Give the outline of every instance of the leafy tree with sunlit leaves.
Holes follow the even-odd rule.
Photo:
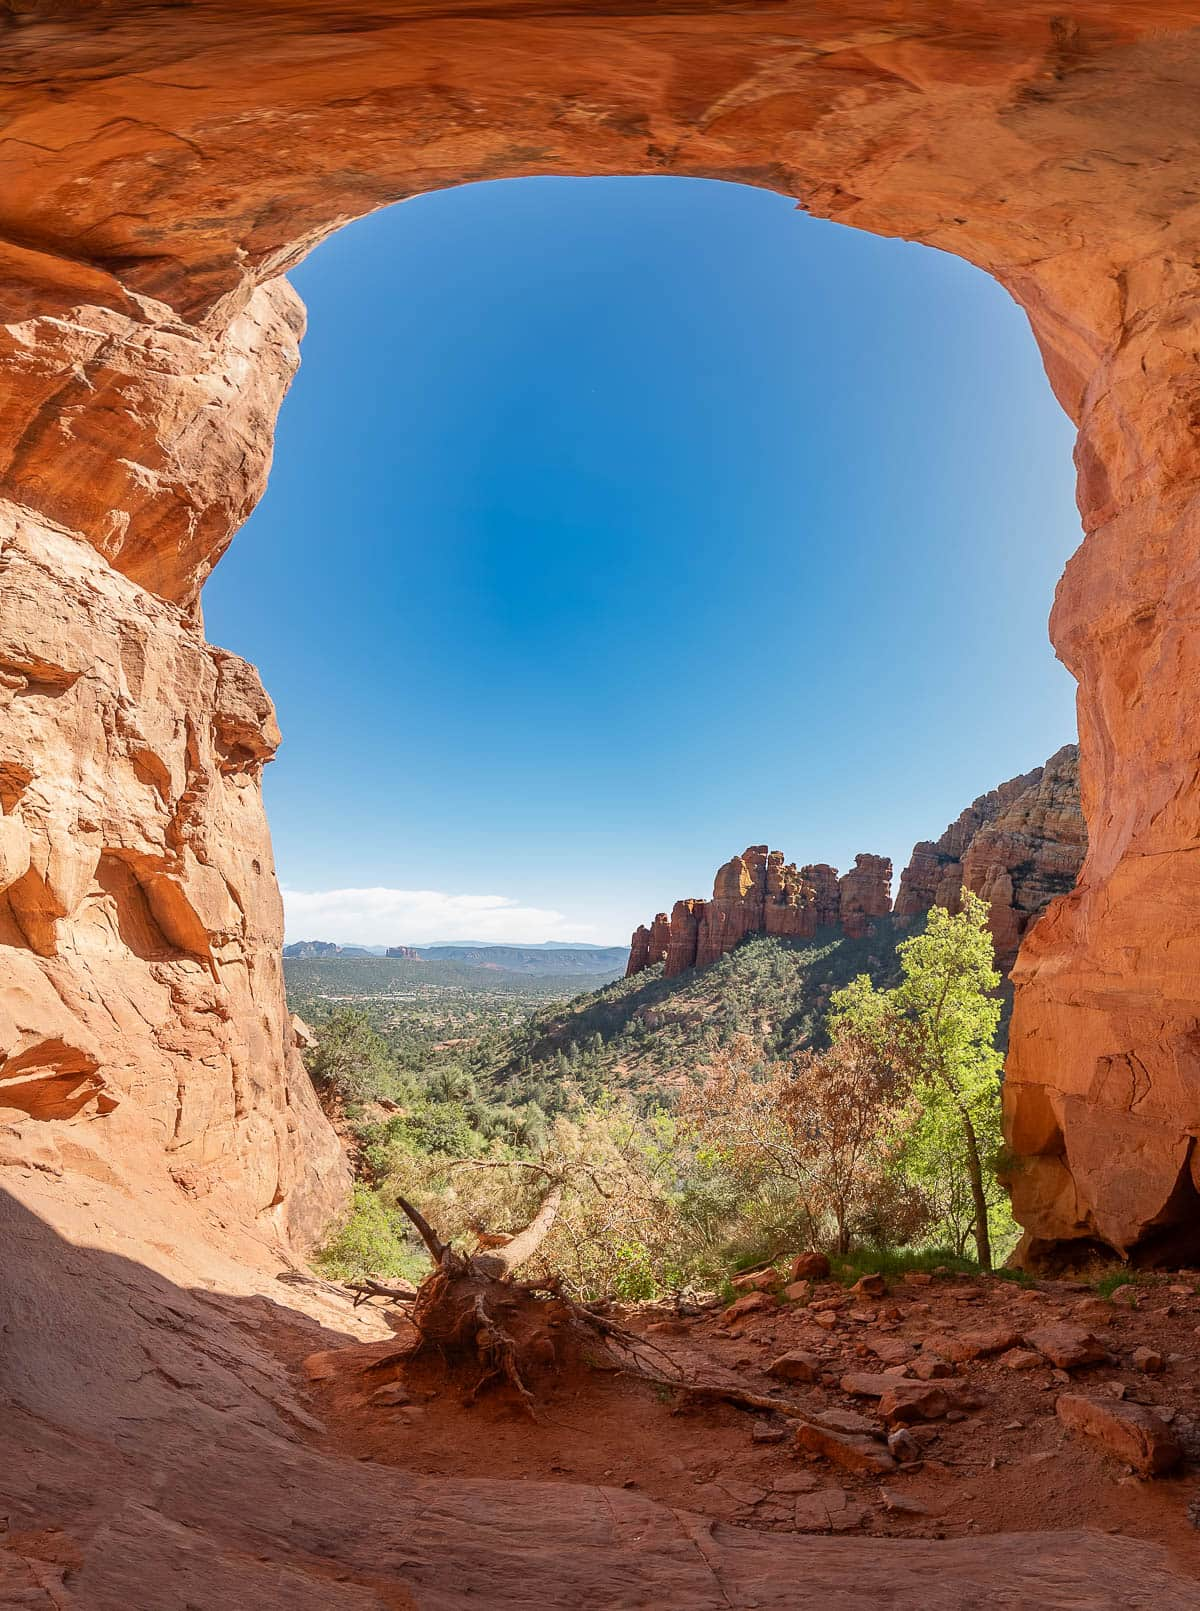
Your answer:
[[[999,1078],[1003,1059],[995,1044],[1001,1012],[992,938],[987,926],[988,903],[964,888],[959,913],[932,907],[924,930],[901,943],[897,950],[903,973],[902,984],[887,992],[876,988],[865,974],[833,996],[830,1029],[834,1039],[847,1032],[872,1038],[909,1071],[914,1096],[903,1134],[903,1164],[914,1179],[933,1185],[947,1168],[963,1171],[969,1188],[977,1255],[981,1268],[993,1266],[988,1211],[996,1205],[995,1166],[1001,1146]]]

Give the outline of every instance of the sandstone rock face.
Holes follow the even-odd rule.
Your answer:
[[[910,920],[937,905],[956,912],[964,885],[988,900],[999,967],[1008,972],[1023,936],[1052,900],[1073,890],[1086,849],[1086,830],[1079,799],[1077,746],[1067,744],[1045,764],[976,799],[936,842],[920,842],[902,875],[894,910],[898,920]],[[782,853],[754,845],[717,871],[712,900],[677,901],[669,920],[659,913],[651,930],[641,926],[632,937],[627,976],[665,959],[667,978],[717,959],[752,932],[808,938],[820,927],[840,925],[849,938],[865,938],[875,920],[891,912],[891,860],[870,854],[857,855],[855,867],[842,876],[829,864],[786,865]]]
[[[340,1200],[346,1170],[298,1057],[281,982],[282,915],[260,792],[261,769],[280,741],[272,707],[252,666],[207,644],[187,615],[114,570],[97,550],[8,505],[0,595],[0,701],[5,713],[0,779],[0,967],[0,1112],[5,1163],[36,1155],[61,1167],[123,1179],[131,1192],[157,1191],[211,1205],[272,1233],[311,1238],[321,1230]]]
[[[892,866],[889,858],[860,853],[856,858],[855,867],[839,879],[839,911],[841,924],[849,937],[860,938],[870,933],[872,919],[887,915],[892,909],[891,892]]]
[[[190,5],[24,0],[6,6],[0,112],[0,463],[3,467],[4,689],[11,699],[0,758],[5,1144],[17,1183],[57,1182],[38,1223],[72,1222],[74,1249],[177,1205],[206,1239],[311,1231],[343,1187],[331,1139],[299,1074],[279,990],[279,918],[256,776],[275,738],[249,672],[210,653],[199,628],[198,591],[264,484],[275,410],[295,363],[301,310],[280,275],[343,221],[400,198],[460,182],[532,173],[705,175],[775,187],[817,215],[956,252],[996,276],[1026,310],[1056,394],[1077,425],[1078,500],[1086,537],[1057,589],[1051,636],[1079,685],[1080,784],[1089,844],[1077,885],[1024,936],[1004,1092],[1016,1211],[1036,1242],[1091,1236],[1130,1250],[1200,1223],[1198,1010],[1200,647],[1195,605],[1200,506],[1196,369],[1200,9],[1182,0],[895,4],[541,8],[503,1],[461,15],[400,0],[197,0]],[[396,1516],[454,1509],[443,1486],[415,1490],[360,1469],[351,1484],[279,1434],[230,1428],[216,1351],[174,1362],[206,1383],[203,1412],[167,1411],[143,1344],[171,1332],[113,1299],[104,1374],[69,1338],[82,1322],[33,1257],[14,1275],[39,1305],[38,1358],[19,1362],[21,1440],[0,1466],[15,1473],[36,1443],[51,1490],[94,1517],[98,1493],[119,1492],[72,1593],[97,1606],[138,1602],[361,1604],[381,1549],[414,1559]],[[539,1604],[729,1603],[741,1568],[760,1604],[792,1604],[800,1575],[829,1604],[872,1563],[898,1605],[963,1605],[1005,1580],[1030,1604],[1054,1603],[1062,1580],[1114,1583],[1133,1546],[1087,1541],[1042,1577],[1030,1546],[930,1545],[889,1569],[859,1540],[834,1562],[810,1553],[754,1564],[732,1528],[699,1551],[641,1499],[557,1489],[538,1499],[538,1534],[509,1533],[514,1582]],[[495,1586],[492,1537],[481,1555],[471,1529],[504,1501],[489,1487],[446,1524],[458,1545],[451,1579],[412,1567],[419,1595],[472,1605]],[[323,1569],[281,1581],[286,1538]],[[123,1414],[121,1452],[104,1463],[96,1436]],[[589,1539],[545,1565],[545,1532]],[[151,1513],[142,1502],[161,1449],[172,1452]],[[335,1512],[349,1542],[337,1563],[324,1540]],[[174,1602],[157,1590],[165,1559],[175,1564]],[[1158,1573],[1156,1604],[1185,1603]],[[38,1485],[21,1475],[11,1514]],[[215,1464],[225,1498],[208,1499]]]
[[[784,853],[753,845],[717,870],[712,900],[691,899],[675,902],[670,918],[658,913],[651,928],[641,926],[633,933],[626,977],[665,960],[664,976],[673,977],[692,967],[707,965],[728,952],[750,934],[763,933],[782,937],[811,938],[822,925],[842,923],[847,934],[859,938],[870,932],[872,920],[890,912],[891,862],[885,857],[858,855],[855,868],[839,880],[835,869],[823,864],[802,869],[784,861]]]
[[[1086,830],[1079,798],[1078,747],[1067,744],[1042,767],[1015,778],[975,800],[936,842],[919,842],[901,879],[894,912],[901,921],[922,914],[935,904],[957,911],[963,886],[990,901],[989,919],[1000,968],[1007,973],[1015,960],[1022,937],[1052,900],[1073,890],[1086,850]]]

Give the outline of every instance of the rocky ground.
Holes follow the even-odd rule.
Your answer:
[[[1158,1542],[1169,1550],[1175,1569],[1200,1581],[1200,1295],[1197,1271],[1141,1278],[1106,1297],[1082,1281],[1048,1280],[1026,1286],[1005,1278],[910,1273],[890,1280],[870,1275],[853,1287],[798,1275],[782,1292],[773,1273],[742,1278],[745,1289],[735,1302],[686,1312],[648,1304],[623,1313],[625,1323],[670,1358],[652,1357],[653,1368],[779,1400],[778,1412],[706,1401],[605,1370],[539,1382],[536,1424],[499,1392],[464,1408],[464,1383],[448,1379],[441,1360],[410,1356],[413,1334],[400,1308],[391,1312],[395,1340],[291,1361],[307,1375],[314,1408],[340,1453],[428,1474],[625,1486],[679,1509],[760,1531],[937,1539],[989,1534],[1088,1528]]]

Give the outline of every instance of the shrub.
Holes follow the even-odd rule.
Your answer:
[[[398,1277],[418,1281],[427,1271],[427,1259],[407,1242],[407,1222],[399,1211],[389,1208],[379,1193],[362,1184],[353,1187],[351,1206],[347,1217],[327,1243],[314,1256],[314,1264],[332,1279],[360,1280],[368,1276],[381,1279]]]

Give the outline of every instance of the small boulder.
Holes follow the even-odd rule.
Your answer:
[[[881,1274],[875,1273],[866,1273],[850,1288],[853,1293],[864,1296],[881,1297],[886,1295],[887,1289],[885,1278]]]
[[[1154,1374],[1162,1372],[1166,1366],[1162,1353],[1148,1346],[1139,1346],[1132,1351],[1131,1362],[1135,1368],[1145,1373]]]
[[[772,1267],[761,1270],[748,1272],[731,1278],[730,1286],[739,1293],[756,1292],[774,1292],[781,1286],[781,1278],[779,1272]]]
[[[1001,1355],[999,1363],[1010,1370],[1023,1371],[1038,1368],[1044,1364],[1044,1357],[1034,1350],[1022,1348],[1012,1348]]]
[[[887,1439],[887,1448],[894,1458],[903,1465],[921,1460],[923,1453],[922,1445],[907,1427],[899,1426],[890,1432]]]
[[[789,1274],[789,1281],[793,1282],[803,1279],[814,1281],[824,1280],[829,1277],[831,1269],[828,1258],[820,1252],[810,1251],[795,1256]]]
[[[898,1337],[892,1337],[879,1333],[870,1333],[862,1339],[868,1349],[886,1366],[895,1366],[907,1363],[913,1359],[915,1351],[911,1345]]]
[[[849,1372],[841,1377],[840,1386],[842,1391],[852,1396],[880,1398],[899,1383],[904,1381],[901,1366],[889,1372]],[[910,1383],[910,1387],[922,1384]]]
[[[787,1302],[803,1305],[809,1301],[812,1295],[812,1283],[806,1279],[789,1282],[784,1288],[782,1295]]]
[[[757,1445],[771,1445],[784,1442],[787,1437],[787,1429],[781,1426],[776,1426],[764,1421],[760,1421],[755,1424],[751,1432],[751,1441]]]
[[[1087,1328],[1063,1322],[1031,1330],[1025,1340],[1060,1369],[1069,1370],[1105,1361],[1109,1355],[1103,1345]]]
[[[904,1284],[915,1287],[923,1287],[932,1284],[932,1276],[925,1272],[909,1271],[904,1274],[903,1279]]]
[[[801,1350],[793,1350],[778,1357],[767,1367],[767,1374],[782,1380],[803,1383],[810,1383],[819,1379],[822,1367],[820,1359],[814,1354]]]
[[[922,1381],[927,1381],[955,1376],[955,1367],[945,1359],[935,1353],[923,1352],[913,1363],[910,1368],[913,1376]]]
[[[397,1382],[388,1384],[378,1388],[370,1394],[369,1400],[371,1404],[379,1406],[408,1406],[411,1402],[411,1397],[408,1391],[402,1383]]]
[[[973,1330],[964,1334],[961,1339],[962,1344],[971,1350],[967,1357],[973,1359],[1004,1353],[1018,1346],[1022,1341],[1022,1333],[1008,1325],[997,1325]]]
[[[885,1448],[872,1437],[840,1432],[834,1428],[814,1422],[801,1422],[795,1433],[795,1444],[798,1449],[823,1456],[842,1468],[856,1474],[889,1473],[895,1469],[895,1461]]]
[[[917,1421],[942,1420],[957,1403],[942,1385],[933,1383],[908,1383],[896,1382],[880,1399],[878,1405],[879,1413],[889,1425]]]
[[[878,1429],[873,1421],[855,1411],[838,1408],[831,1408],[820,1413],[816,1418],[822,1426],[831,1427],[836,1430],[854,1435],[869,1437],[878,1437]]]
[[[1096,1441],[1111,1454],[1145,1475],[1156,1475],[1173,1469],[1183,1457],[1183,1450],[1174,1435],[1159,1417],[1143,1406],[1113,1399],[1101,1400],[1078,1394],[1061,1394],[1056,1402],[1056,1414],[1065,1426]]]
[[[736,1321],[753,1314],[771,1311],[777,1307],[776,1300],[772,1295],[759,1291],[744,1294],[731,1303],[725,1312],[725,1321]]]

